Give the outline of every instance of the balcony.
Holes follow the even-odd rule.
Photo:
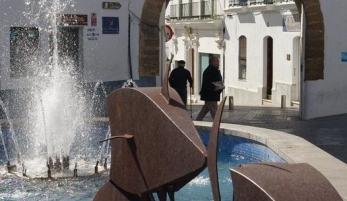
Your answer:
[[[231,14],[235,13],[238,14],[250,12],[255,12],[257,11],[262,12],[290,10],[297,10],[294,0],[229,0],[229,7],[224,10],[225,13]]]
[[[203,0],[199,2],[185,3],[173,5],[170,6],[170,16],[167,18],[169,21],[174,20],[183,20],[210,19],[221,18],[223,15],[223,9],[222,11],[220,4],[219,6],[219,1],[215,0]]]
[[[221,5],[219,0],[200,0],[202,1],[189,3],[175,4],[170,6],[170,14],[166,18],[166,23],[170,24],[173,28],[179,28],[185,26],[195,29],[222,29],[223,25],[223,17],[224,12]]]

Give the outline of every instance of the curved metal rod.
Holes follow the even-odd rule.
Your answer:
[[[114,139],[118,138],[122,138],[129,139],[135,137],[133,135],[127,134],[123,134],[125,135],[113,136],[112,137],[99,141],[100,143],[103,142]]]
[[[226,97],[225,96],[219,105],[215,115],[212,127],[210,133],[210,135],[208,147],[208,152],[207,165],[209,173],[211,184],[214,201],[219,201],[221,200],[218,180],[217,159],[217,150],[218,144],[219,130],[222,114],[226,99]]]

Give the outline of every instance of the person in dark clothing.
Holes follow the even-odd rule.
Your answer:
[[[187,104],[187,80],[190,84],[190,87],[192,87],[193,83],[193,81],[190,73],[189,70],[185,69],[185,61],[181,60],[178,63],[178,67],[174,69],[171,73],[169,77],[169,82],[171,87],[175,89],[181,98],[185,105]]]
[[[202,85],[200,93],[201,98],[200,99],[205,101],[205,103],[198,115],[196,119],[198,121],[202,121],[209,111],[213,119],[217,110],[217,103],[220,99],[220,95],[224,88],[224,86],[222,83],[222,77],[219,68],[219,59],[215,56],[211,56],[209,60],[209,65],[205,70],[203,74]],[[218,82],[221,84],[217,86],[213,83]]]

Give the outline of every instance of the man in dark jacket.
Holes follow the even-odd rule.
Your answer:
[[[190,84],[190,88],[192,87],[193,83],[193,81],[190,72],[186,69],[185,68],[185,61],[181,60],[178,63],[178,67],[173,70],[170,75],[169,80],[170,86],[175,89],[181,98],[185,105],[187,104],[187,80]]]
[[[209,65],[205,70],[203,74],[202,85],[201,91],[200,92],[201,100],[205,100],[205,103],[198,115],[196,119],[198,121],[202,121],[205,116],[209,111],[210,113],[213,119],[214,118],[217,108],[217,103],[220,99],[220,95],[223,89],[224,89],[224,85],[222,84],[222,77],[219,68],[219,59],[215,56],[211,56],[209,59]],[[220,82],[221,84],[218,86],[215,85],[216,82]]]

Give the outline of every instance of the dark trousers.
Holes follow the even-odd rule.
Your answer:
[[[196,119],[198,121],[202,121],[205,116],[209,111],[213,119],[214,119],[218,106],[217,103],[217,101],[205,101],[205,104],[203,106]]]
[[[187,103],[187,87],[176,87],[174,88],[181,98],[185,106]]]

